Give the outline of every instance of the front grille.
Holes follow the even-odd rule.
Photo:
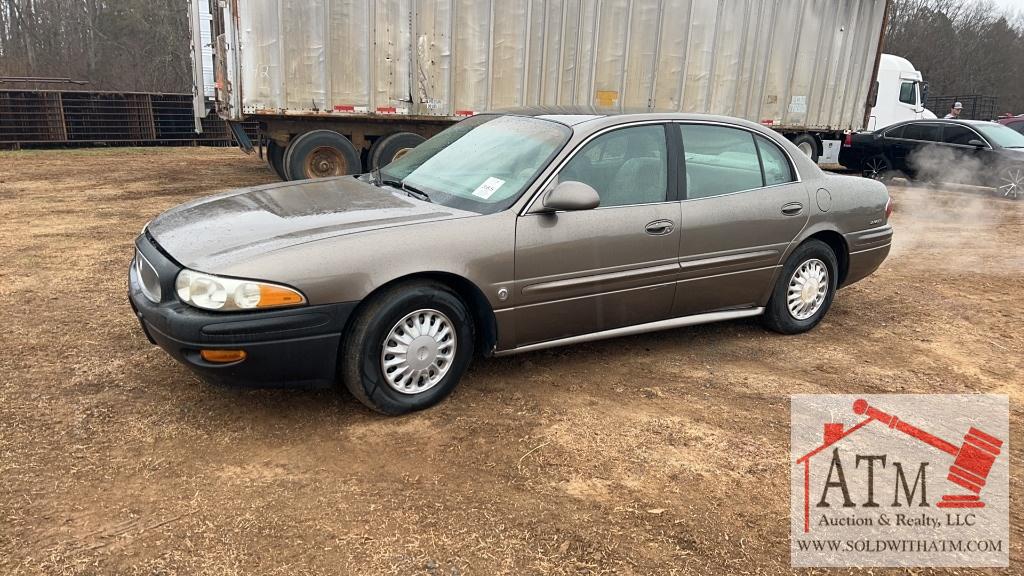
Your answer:
[[[145,256],[138,250],[136,250],[135,261],[135,269],[143,294],[150,300],[155,303],[160,303],[162,295],[159,276],[155,269]]]

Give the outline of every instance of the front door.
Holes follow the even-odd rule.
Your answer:
[[[665,127],[658,123],[619,128],[596,137],[575,153],[554,181],[581,181],[596,189],[602,201],[597,209],[548,213],[527,213],[518,219],[516,238],[516,294],[515,313],[516,341],[519,346],[664,319],[670,312],[678,269],[680,203],[671,199],[668,172],[669,158]]]
[[[797,179],[790,160],[779,146],[763,136],[744,129],[719,125],[681,124],[686,198],[682,203],[682,229],[680,249],[681,279],[677,286],[673,315],[682,316],[726,309],[757,307],[770,293],[773,280],[784,253],[806,224],[810,211],[808,190]]]

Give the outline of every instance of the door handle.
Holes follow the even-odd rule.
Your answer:
[[[798,202],[792,202],[782,206],[781,211],[783,215],[792,216],[798,215],[802,213],[803,209],[803,205]]]
[[[651,222],[646,225],[645,230],[647,234],[657,236],[670,234],[674,229],[674,222],[670,220],[657,220]]]

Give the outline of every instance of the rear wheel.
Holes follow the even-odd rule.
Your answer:
[[[284,155],[284,171],[289,180],[296,180],[340,176],[362,172],[358,151],[345,136],[330,130],[314,130],[301,135],[290,143]]]
[[[266,159],[268,164],[281,180],[287,180],[284,168],[284,156],[285,148],[279,145],[273,140],[268,140],[266,147]]]
[[[399,284],[374,296],[356,318],[341,351],[340,379],[354,396],[371,409],[391,416],[431,407],[447,397],[459,382],[473,355],[474,329],[472,318],[462,300],[447,287],[438,283],[417,281]]]
[[[867,159],[864,163],[863,174],[864,177],[884,182],[890,181],[893,176],[891,163],[885,156],[880,154]]]
[[[1024,168],[1020,167],[1014,168],[1006,168],[999,173],[999,177],[996,189],[999,194],[1004,197],[1016,200],[1024,197]]]
[[[765,325],[772,330],[785,334],[794,334],[809,331],[818,324],[830,308],[837,286],[837,257],[829,246],[819,240],[810,240],[799,246],[789,258],[780,275],[763,317]]]
[[[417,134],[409,132],[398,132],[378,139],[369,150],[369,166],[371,170],[385,166],[398,159],[423,142],[425,138]]]

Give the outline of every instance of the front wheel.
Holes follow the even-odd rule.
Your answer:
[[[819,323],[830,308],[837,286],[837,257],[829,246],[819,240],[810,240],[799,246],[787,261],[777,281],[764,315],[764,322],[769,329],[784,334],[795,334],[809,331]]]
[[[1024,197],[1024,168],[1020,167],[1014,168],[1006,168],[999,173],[999,177],[996,189],[999,194],[1004,197],[1016,200]]]
[[[409,282],[396,285],[372,297],[354,321],[341,351],[340,378],[350,392],[366,406],[383,414],[396,415],[430,407],[446,398],[457,385],[473,356],[474,328],[472,317],[458,295],[442,284],[431,282]]]

